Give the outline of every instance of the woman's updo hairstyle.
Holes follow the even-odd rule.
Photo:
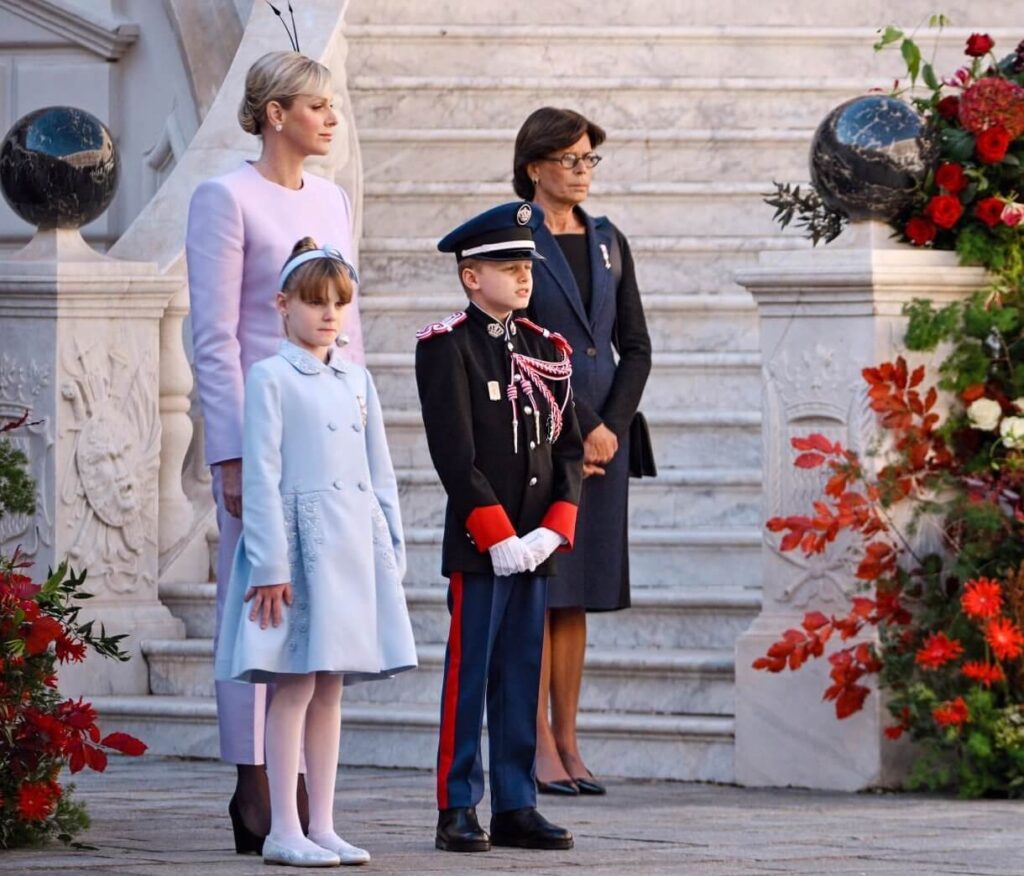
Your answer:
[[[300,265],[288,275],[281,291],[287,296],[297,294],[300,300],[307,304],[322,305],[330,301],[332,288],[337,289],[342,304],[350,303],[354,294],[352,278],[346,266],[337,260],[329,258],[314,258]],[[304,252],[321,249],[313,238],[306,236],[297,241],[285,264]]]
[[[263,55],[248,70],[245,83],[245,92],[238,111],[239,124],[249,134],[260,135],[266,120],[266,111],[269,103],[275,101],[288,110],[296,96],[305,93],[319,93],[328,89],[332,81],[330,71],[323,65],[297,52],[278,51]]]
[[[513,187],[517,195],[524,200],[533,200],[535,187],[527,170],[530,163],[549,157],[553,152],[573,146],[584,134],[588,134],[593,150],[606,140],[605,130],[579,113],[569,109],[543,107],[531,113],[521,126],[515,142]]]

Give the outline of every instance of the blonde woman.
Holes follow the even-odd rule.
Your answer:
[[[242,434],[244,377],[253,363],[276,353],[283,335],[281,318],[275,307],[278,273],[297,238],[309,236],[337,248],[346,259],[352,261],[352,217],[349,196],[332,182],[303,170],[306,157],[327,155],[338,123],[329,69],[297,52],[272,52],[257,60],[248,72],[238,118],[243,129],[261,140],[259,158],[200,185],[193,196],[189,211],[186,247],[190,290],[194,363],[204,419],[205,457],[212,469],[219,530],[217,624],[219,629],[233,555],[241,531],[242,489]],[[264,766],[264,727],[267,686],[220,681],[216,684],[221,756],[239,769],[236,789],[229,806],[237,853],[260,853],[270,825],[269,791]],[[349,341],[342,355],[361,364],[363,357],[357,304],[353,300],[345,317]],[[300,813],[305,811],[305,788],[299,783]]]

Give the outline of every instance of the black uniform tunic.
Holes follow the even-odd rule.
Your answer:
[[[448,496],[443,545],[442,572],[448,577],[454,572],[493,573],[488,547],[514,535],[522,536],[541,525],[560,533],[572,547],[582,476],[582,441],[572,403],[565,405],[562,431],[553,444],[548,441],[548,408],[538,394],[539,417],[535,416],[531,403],[520,392],[518,402],[518,447],[514,439],[512,403],[507,396],[513,351],[552,362],[562,357],[554,342],[523,321],[499,322],[474,305],[469,305],[464,320],[421,339],[416,349],[416,376],[430,455]],[[568,382],[546,383],[560,406],[569,390]],[[534,574],[551,575],[555,564],[553,555]]]

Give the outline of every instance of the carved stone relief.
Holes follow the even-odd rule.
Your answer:
[[[874,422],[865,387],[860,379],[851,380],[848,373],[849,363],[843,354],[819,344],[796,354],[785,350],[764,367],[766,428],[764,432],[765,458],[768,467],[767,508],[770,516],[810,513],[813,500],[820,499],[829,473],[827,469],[795,469],[791,439],[816,432],[862,454],[873,440]],[[775,556],[793,570],[782,589],[773,589],[771,597],[801,610],[811,604],[824,607],[846,605],[855,584],[853,573],[858,555],[859,538],[844,532],[825,553],[808,558],[797,552],[779,552],[777,535],[766,534],[766,544]]]
[[[61,501],[65,507],[66,542],[72,565],[88,569],[91,583],[99,582],[107,591],[126,592],[155,584],[153,561],[157,533],[156,498],[159,457],[159,413],[155,390],[157,386],[156,363],[152,353],[116,347],[105,338],[87,346],[75,343],[62,362],[61,397],[67,406],[61,438],[72,443],[61,478]]]

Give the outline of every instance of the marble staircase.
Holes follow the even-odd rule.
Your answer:
[[[760,369],[756,317],[751,298],[732,281],[732,270],[751,264],[759,251],[806,246],[798,235],[779,233],[761,199],[773,179],[800,181],[806,176],[806,151],[813,128],[831,107],[874,86],[887,86],[900,68],[896,54],[879,58],[871,52],[874,30],[900,11],[882,0],[824,5],[806,0],[752,4],[739,0],[614,3],[609,0],[520,0],[514,5],[485,0],[349,0],[346,28],[349,91],[362,153],[361,311],[370,367],[381,390],[392,454],[399,474],[409,547],[407,589],[422,665],[414,675],[345,692],[343,761],[428,768],[434,763],[440,678],[447,619],[439,559],[443,503],[425,447],[412,372],[415,329],[465,305],[451,264],[433,248],[441,234],[476,211],[513,196],[510,183],[514,130],[530,111],[541,105],[571,106],[592,117],[609,132],[589,209],[610,216],[630,238],[654,346],[654,368],[644,400],[661,475],[632,485],[630,515],[634,609],[591,618],[580,725],[585,755],[596,774],[731,781],[733,641],[758,612],[760,543]],[[187,640],[146,643],[152,693],[144,709],[118,698],[97,698],[105,715],[129,732],[158,726],[161,752],[210,756],[216,753],[216,721],[210,690],[214,584],[162,584],[160,598],[187,624]],[[954,19],[966,25],[1012,25],[1004,4],[981,2],[982,9]],[[963,37],[953,33],[941,51],[954,58]]]

